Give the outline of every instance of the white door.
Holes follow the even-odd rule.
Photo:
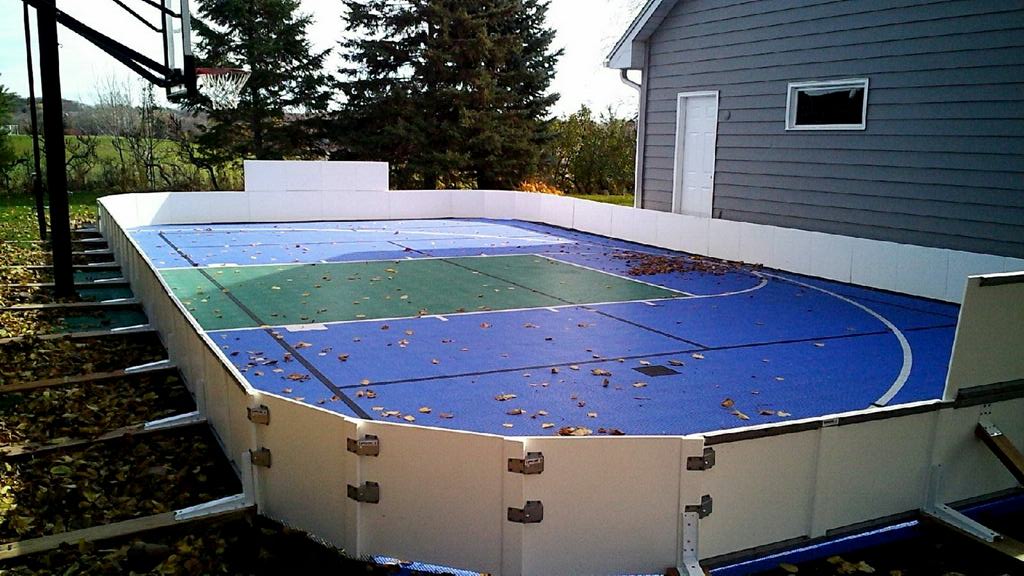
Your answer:
[[[718,93],[700,93],[696,94],[680,94],[678,99],[672,212],[707,217],[711,217],[718,113]]]

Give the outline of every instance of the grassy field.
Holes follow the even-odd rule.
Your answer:
[[[119,158],[117,152],[114,146],[114,137],[110,136],[95,136],[99,143],[97,149],[97,156],[99,160]],[[17,155],[30,155],[32,152],[32,138],[28,135],[12,135],[8,137],[13,149]],[[161,152],[174,153],[176,145],[172,140],[160,140],[156,149]],[[74,145],[75,136],[65,136],[65,140],[69,146]]]
[[[587,200],[608,203],[621,206],[634,206],[634,197],[631,193],[630,195],[574,195],[571,197]]]
[[[4,240],[38,240],[38,230],[36,222],[34,198],[26,194],[0,194],[0,237]],[[93,219],[96,213],[96,199],[106,194],[99,193],[77,192],[71,194],[69,198],[71,219],[77,221]]]

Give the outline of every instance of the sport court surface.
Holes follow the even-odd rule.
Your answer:
[[[566,427],[584,427],[596,434],[692,434],[941,397],[957,318],[957,306],[791,274],[729,264],[546,225],[515,221],[443,219],[432,220],[152,226],[130,232],[182,302],[254,388],[349,416],[516,436],[551,435]]]

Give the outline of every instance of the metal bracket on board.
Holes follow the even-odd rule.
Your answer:
[[[260,405],[255,407],[247,407],[247,418],[252,422],[256,424],[269,425],[270,421],[270,412],[268,407],[264,405]]]
[[[542,452],[528,452],[525,458],[521,459],[513,458],[508,458],[508,471],[527,475],[541,474],[544,470],[544,457]]]
[[[359,486],[347,485],[347,497],[361,503],[379,503],[380,499],[380,488],[378,483],[368,481]]]
[[[686,469],[692,471],[701,471],[711,469],[715,464],[715,450],[711,447],[704,447],[702,456],[692,456],[687,458]]]
[[[250,450],[250,462],[255,466],[270,468],[272,460],[271,457],[271,450],[262,447],[255,450]]]
[[[380,452],[380,443],[379,438],[375,435],[364,435],[361,439],[347,438],[347,451],[355,454],[359,456],[379,456]]]
[[[523,523],[521,524],[540,523],[543,519],[543,505],[541,501],[527,501],[523,508],[508,508],[507,517],[510,522]]]
[[[701,498],[700,504],[694,505],[686,505],[683,512],[690,513],[697,513],[699,518],[704,518],[710,515],[713,510],[713,498],[709,495],[703,495]]]

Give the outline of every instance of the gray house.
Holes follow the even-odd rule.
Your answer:
[[[1015,0],[649,0],[608,57],[607,67],[642,71],[638,148],[637,205],[643,208],[1003,256],[1024,257],[1024,1]]]

